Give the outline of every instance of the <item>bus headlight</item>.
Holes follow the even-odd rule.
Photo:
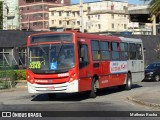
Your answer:
[[[71,82],[75,80],[76,78],[76,74],[73,74],[70,78],[69,82]]]

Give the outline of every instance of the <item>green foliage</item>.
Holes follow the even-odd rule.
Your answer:
[[[26,80],[26,70],[14,70],[15,81],[16,80]]]
[[[156,16],[160,15],[160,0],[152,0],[150,3],[150,11],[151,15],[156,15]]]
[[[0,29],[4,28],[3,27],[3,3],[4,2],[0,1]]]

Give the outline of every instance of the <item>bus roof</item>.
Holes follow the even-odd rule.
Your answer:
[[[112,41],[112,40],[117,41],[121,41],[121,39],[119,37],[115,36],[100,35],[98,34],[84,33],[79,32],[74,30],[72,31],[71,29],[71,31],[57,32],[49,31],[51,32],[43,32],[29,35],[32,36],[46,35],[49,34],[57,34],[55,33],[59,34],[68,33],[72,33],[76,34],[78,38],[86,38],[95,40],[99,40],[100,39]]]
[[[122,42],[135,43],[142,43],[142,40],[141,39],[131,38],[119,37],[120,38]]]

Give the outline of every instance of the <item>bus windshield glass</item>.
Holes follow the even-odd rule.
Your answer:
[[[46,34],[44,35],[32,36],[30,42],[31,44],[43,42],[57,42],[61,41],[72,42],[72,34],[47,34],[49,35]]]
[[[29,63],[28,68],[30,69],[35,73],[50,73],[63,72],[65,70],[69,70],[69,69],[74,67],[75,65],[74,45],[72,43],[68,44],[60,43],[62,44],[50,44],[44,45],[40,44],[35,46],[30,46],[28,49],[28,62],[29,60],[28,65]]]

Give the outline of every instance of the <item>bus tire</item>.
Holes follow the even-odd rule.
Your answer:
[[[89,94],[89,97],[92,98],[96,98],[96,94],[97,90],[96,83],[97,80],[94,78],[93,78],[91,86],[91,90]]]
[[[55,93],[48,93],[48,97],[49,99],[53,99],[56,98],[57,94]]]
[[[130,73],[127,74],[127,79],[125,87],[125,90],[131,90],[132,86],[132,78]]]

